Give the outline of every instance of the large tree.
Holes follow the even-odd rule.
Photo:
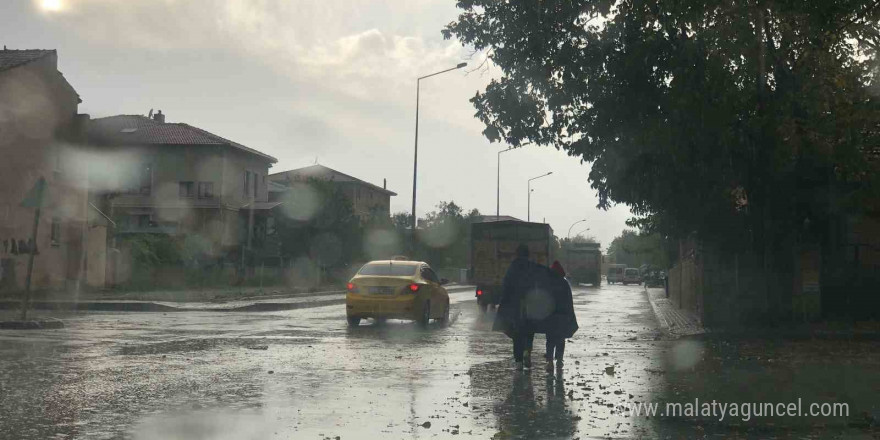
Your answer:
[[[453,201],[440,201],[435,210],[425,214],[424,218],[419,219],[419,227],[416,244],[416,249],[407,251],[410,257],[419,260],[425,260],[437,268],[463,268],[467,266],[470,241],[470,225],[480,214],[477,208],[467,211]],[[412,215],[404,212],[398,212],[392,216],[391,222],[402,243],[410,244],[411,234]]]
[[[728,1],[490,0],[459,0],[460,16],[443,31],[446,38],[456,38],[486,55],[489,65],[499,66],[502,74],[472,99],[488,138],[515,145],[532,144],[553,146],[592,164],[589,179],[603,209],[616,202],[628,205],[636,216],[630,223],[646,231],[681,237],[693,233],[721,248],[749,252],[766,273],[784,273],[797,241],[826,229],[829,217],[858,206],[872,172],[864,156],[877,145],[879,115],[876,94],[877,50],[880,45],[880,1]]]

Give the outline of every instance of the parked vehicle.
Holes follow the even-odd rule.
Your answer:
[[[664,271],[655,270],[648,273],[643,279],[646,287],[665,287],[666,275]]]
[[[567,249],[565,257],[565,268],[569,276],[569,281],[576,285],[580,283],[587,284],[591,284],[597,287],[601,284],[601,267],[602,257],[599,243],[577,243],[572,247]]]
[[[626,269],[626,265],[622,264],[609,264],[607,271],[606,280],[608,284],[619,283],[623,282],[624,276],[624,270]]]
[[[624,270],[624,274],[622,282],[624,285],[631,284],[641,284],[641,279],[638,268],[627,268]]]
[[[485,312],[489,306],[496,305],[500,302],[504,275],[515,257],[516,248],[522,243],[528,246],[530,260],[548,266],[552,262],[551,247],[553,236],[552,228],[548,224],[526,222],[515,220],[505,220],[476,223],[471,224],[470,269],[470,282],[476,286],[475,294],[480,311]]]
[[[423,261],[383,260],[366,263],[347,284],[346,307],[346,315],[349,326],[357,326],[363,318],[373,318],[378,320],[391,319],[408,319],[417,321],[422,325],[427,325],[431,319],[448,323],[449,315],[449,296],[443,285],[449,281],[443,279],[439,279],[431,267]]]

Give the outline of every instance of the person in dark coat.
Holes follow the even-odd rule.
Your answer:
[[[538,265],[528,260],[528,247],[524,244],[520,244],[516,251],[516,256],[509,267],[503,279],[502,294],[493,326],[493,330],[502,332],[513,339],[513,346],[514,358],[517,368],[530,367],[531,361],[530,357],[534,332],[531,325],[524,312],[525,299],[529,289],[535,285],[535,275],[538,271]]]
[[[547,370],[552,372],[554,356],[556,360],[556,367],[560,370],[563,366],[563,358],[566,338],[571,338],[578,328],[577,320],[574,312],[571,288],[565,277],[565,272],[562,266],[558,261],[554,261],[543,283],[553,296],[555,309],[551,315],[536,326],[536,330],[546,334],[546,349],[545,358],[547,362]]]

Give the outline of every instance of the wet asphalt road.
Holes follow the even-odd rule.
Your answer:
[[[662,337],[642,286],[603,286],[599,288],[575,287],[575,304],[581,329],[566,346],[566,368],[550,375],[542,369],[543,335],[535,337],[535,369],[524,373],[514,370],[508,337],[490,331],[493,314],[481,318],[471,292],[452,293],[452,321],[447,327],[432,323],[427,330],[399,320],[376,326],[370,320],[353,330],[345,325],[344,304],[270,313],[82,313],[66,317],[66,330],[8,331],[0,334],[0,438],[266,439],[273,438],[321,439],[422,438],[666,438],[693,437],[704,432],[702,427],[629,416],[620,410],[624,403],[660,399],[671,390],[666,373],[671,353],[680,362],[689,362],[687,347]]]

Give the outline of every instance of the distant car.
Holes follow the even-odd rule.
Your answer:
[[[624,285],[631,284],[640,284],[641,282],[638,268],[625,268],[622,282]]]
[[[438,277],[428,264],[418,261],[383,260],[366,263],[347,284],[346,307],[347,322],[351,326],[358,326],[362,318],[389,319],[405,319],[414,320],[426,326],[431,318],[443,322],[448,322],[450,305],[448,293],[443,286],[449,281]]]
[[[646,287],[664,287],[665,285],[666,274],[662,271],[653,271],[644,276],[644,282]]]
[[[619,283],[623,281],[624,277],[624,273],[625,265],[611,265],[607,271],[606,280],[608,284]]]

